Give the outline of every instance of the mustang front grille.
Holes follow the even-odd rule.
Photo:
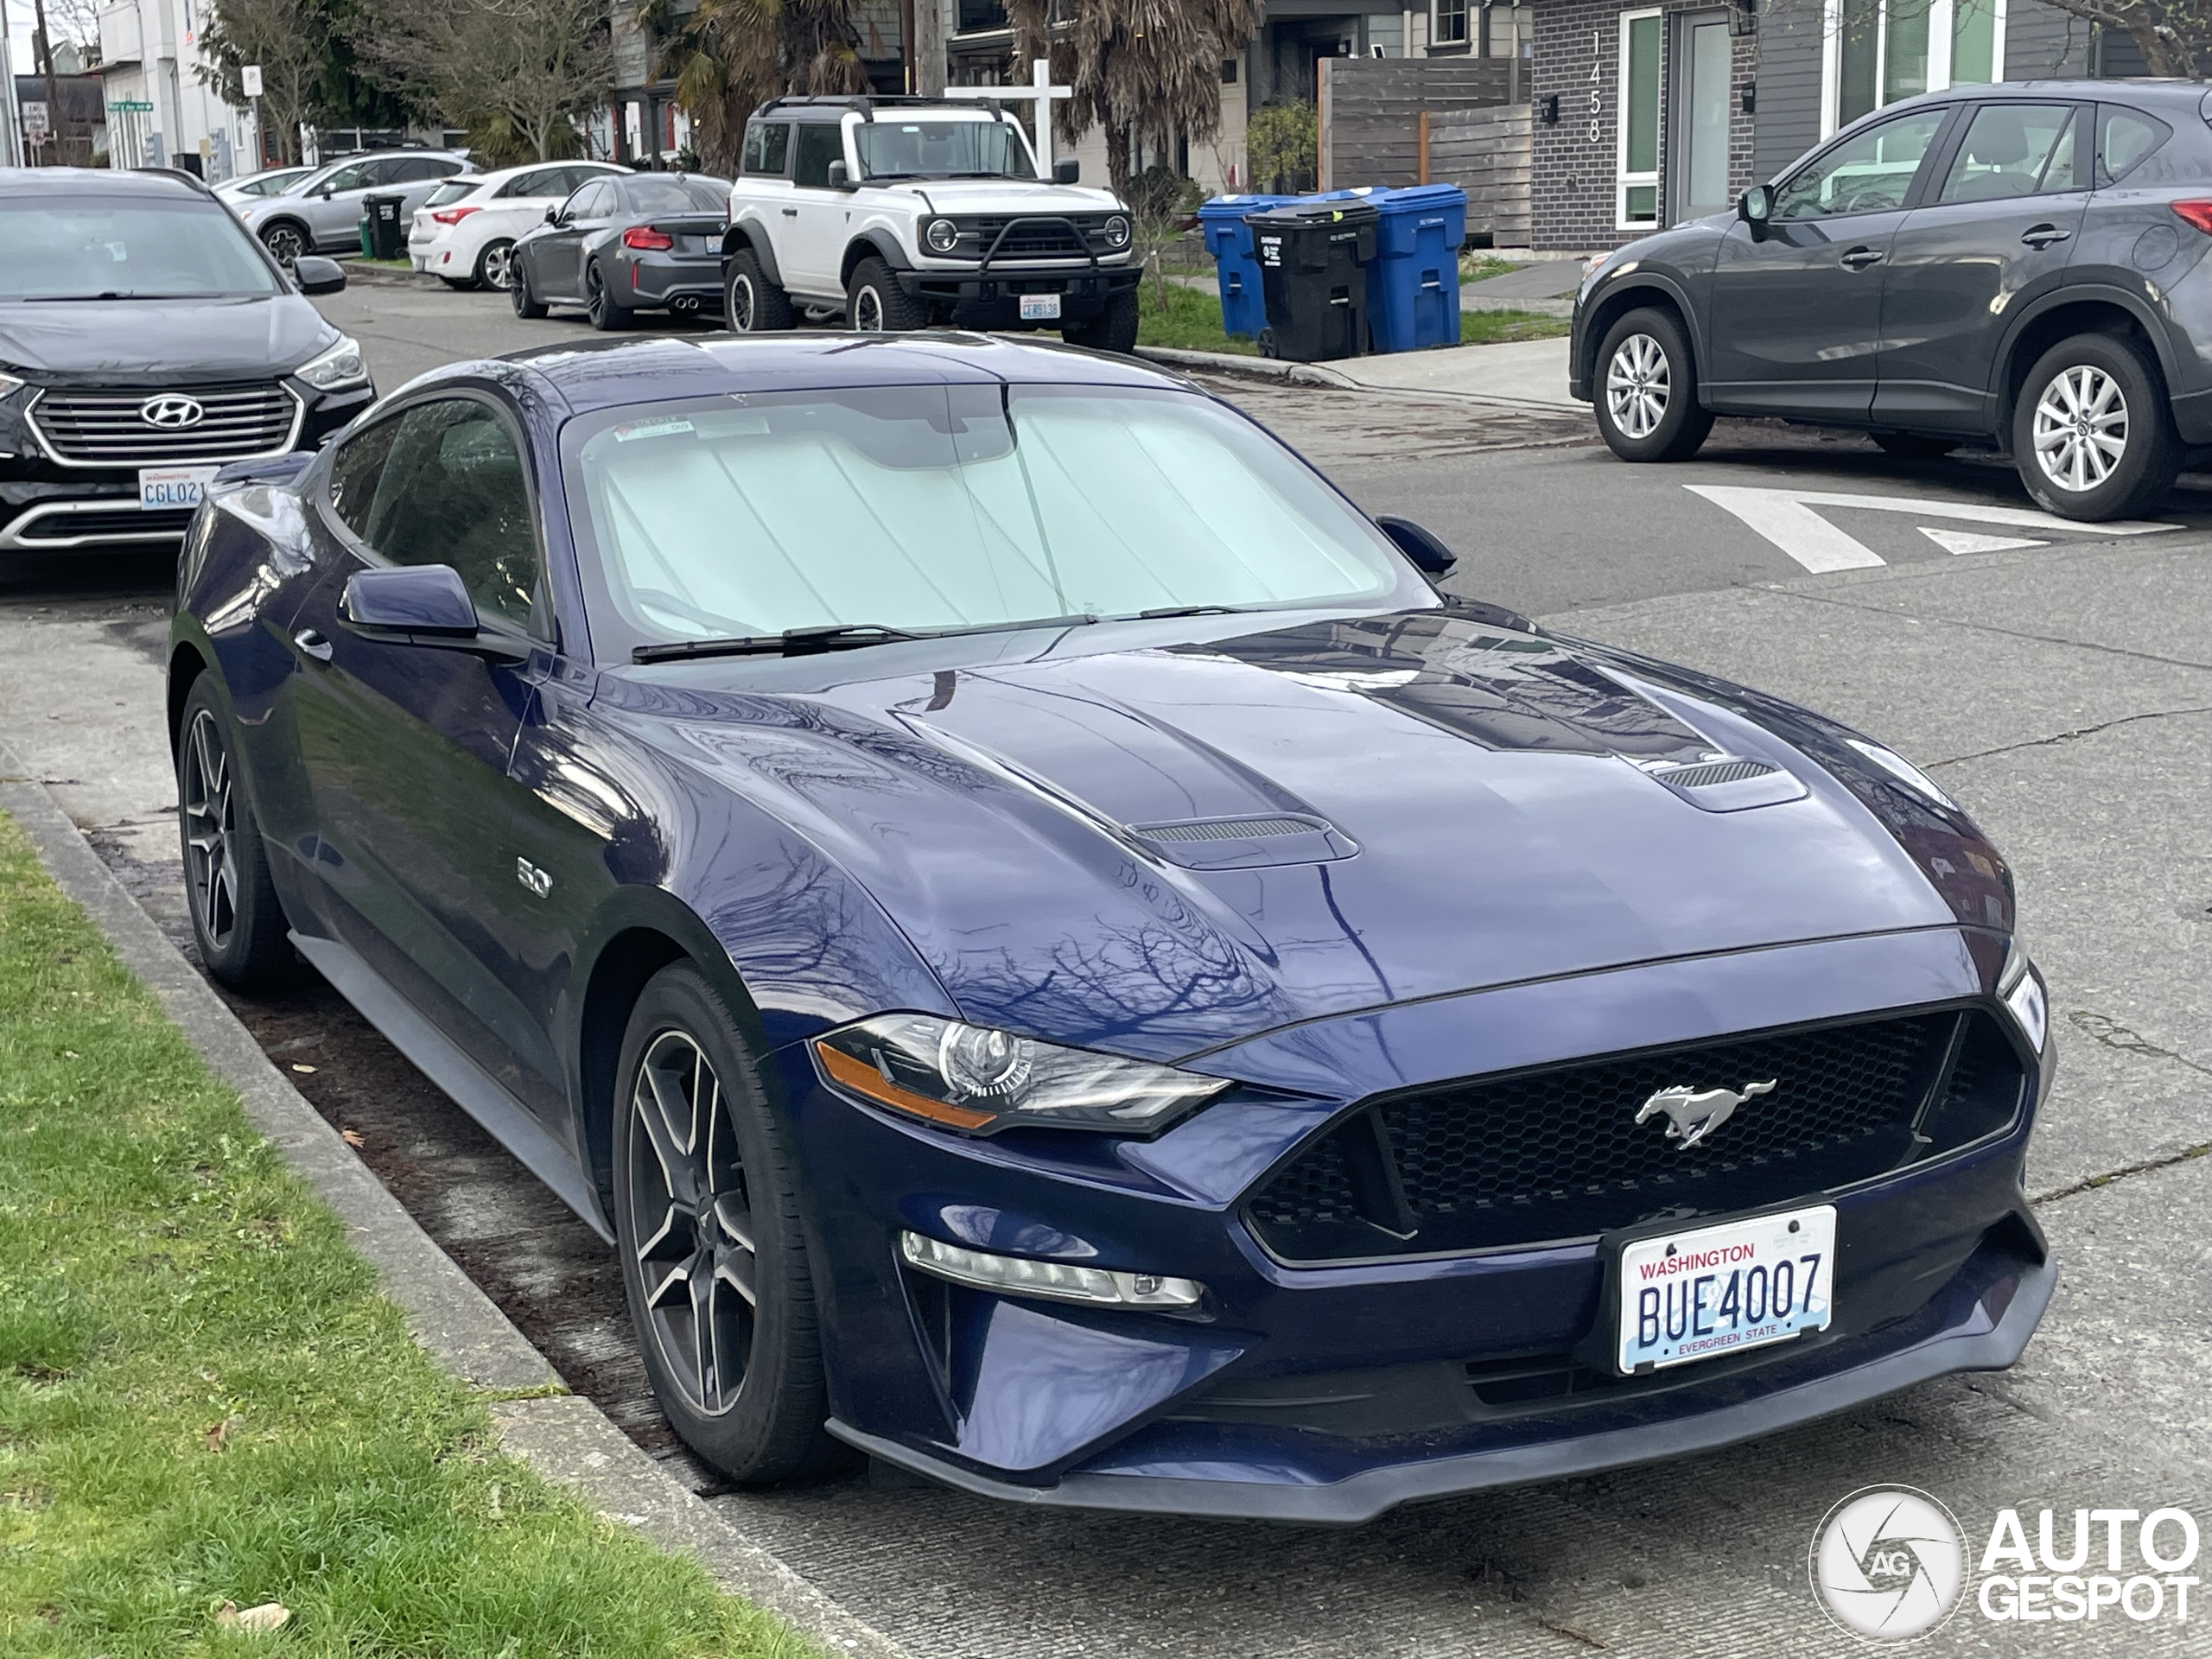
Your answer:
[[[1529,1245],[1587,1236],[1640,1222],[1745,1211],[1857,1182],[1964,1145],[2012,1121],[2025,1077],[2019,1058],[1990,1014],[1974,1009],[1895,1016],[1590,1061],[1378,1097],[1306,1150],[1258,1190],[1244,1208],[1249,1224],[1273,1253],[1287,1261],[1342,1260]],[[1671,1091],[1694,1096],[1718,1090],[1745,1096],[1700,1135],[1694,1107],[1680,1123],[1653,1098]]]
[[[298,399],[283,385],[273,382],[168,392],[142,390],[48,390],[41,392],[29,410],[30,419],[49,451],[66,465],[129,467],[216,462],[283,451],[290,446],[301,411]],[[149,410],[174,421],[197,410],[188,424],[162,424]]]

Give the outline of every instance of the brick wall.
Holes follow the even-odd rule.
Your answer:
[[[1618,143],[1619,129],[1620,15],[1646,6],[1617,0],[1540,0],[1536,6],[1530,84],[1539,112],[1548,94],[1560,98],[1557,125],[1535,124],[1531,169],[1531,236],[1535,250],[1591,251],[1617,246],[1648,232],[1617,229]],[[1752,181],[1753,119],[1742,112],[1736,94],[1757,74],[1758,38],[1749,36],[1732,39],[1729,190],[1738,193]],[[1711,9],[1704,5],[1671,4],[1662,33],[1661,179],[1664,195],[1674,122],[1670,104],[1674,11]],[[1662,222],[1671,205],[1662,204]]]

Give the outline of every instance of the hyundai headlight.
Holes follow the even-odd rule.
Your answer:
[[[1126,216],[1117,214],[1108,217],[1102,229],[1108,246],[1117,249],[1127,246],[1131,238],[1131,223]]]
[[[921,1014],[893,1014],[872,1019],[817,1039],[813,1046],[822,1071],[833,1084],[881,1106],[969,1135],[988,1135],[1015,1127],[1067,1128],[1140,1135],[1153,1134],[1230,1086],[1228,1081],[1142,1061],[1053,1045],[1000,1031]]]
[[[924,240],[931,251],[940,255],[949,255],[956,249],[959,238],[959,227],[951,219],[938,218],[930,220],[924,232]]]
[[[2048,1032],[2048,999],[2046,987],[2024,951],[2015,940],[2012,946],[1998,986],[1999,998],[2027,1040],[2031,1051],[2039,1055],[2043,1052]]]
[[[19,378],[0,371],[0,399],[4,399],[21,388],[25,383]]]
[[[335,345],[293,372],[301,378],[321,391],[333,391],[369,382],[369,371],[356,340],[342,335]]]

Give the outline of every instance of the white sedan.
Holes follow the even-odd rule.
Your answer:
[[[414,213],[407,249],[414,270],[435,274],[456,289],[505,288],[514,239],[543,221],[548,208],[556,207],[591,178],[628,173],[629,169],[603,162],[574,161],[512,168],[445,183]]]

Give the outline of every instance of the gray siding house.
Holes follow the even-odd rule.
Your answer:
[[[1660,226],[1724,209],[1751,182],[1771,180],[1825,137],[1872,109],[1925,91],[1963,84],[2062,76],[2117,76],[2142,73],[2134,42],[2036,0],[1536,0],[1533,34],[1532,245],[1538,250],[1588,251],[1617,246]]]

